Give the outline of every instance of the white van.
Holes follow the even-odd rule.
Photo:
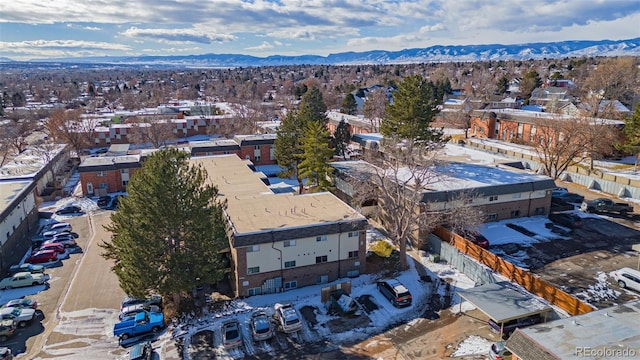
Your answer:
[[[640,292],[640,271],[629,268],[623,268],[614,272],[613,271],[613,276],[616,281],[621,288],[627,288],[635,290]]]

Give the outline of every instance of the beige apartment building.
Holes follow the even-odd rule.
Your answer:
[[[292,194],[273,194],[266,183],[266,176],[249,168],[250,162],[233,155],[194,157],[189,162],[204,166],[211,182],[218,186],[221,196],[229,202],[226,212],[228,220],[228,229],[232,269],[230,282],[236,296],[247,296],[284,291],[305,286],[330,282],[340,278],[357,276],[365,271],[367,221],[365,217],[332,194],[327,192],[298,195]]]

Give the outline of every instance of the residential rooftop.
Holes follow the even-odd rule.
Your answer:
[[[15,180],[13,181],[0,181],[0,215],[4,215],[8,208],[10,204],[23,194],[24,192],[29,190],[35,183],[31,180]]]
[[[520,329],[515,332],[505,345],[516,354],[521,356],[528,355],[523,359],[570,359],[589,356],[580,356],[580,349],[602,350],[602,355],[597,359],[617,359],[625,357],[620,353],[614,353],[615,350],[635,350],[635,354],[628,358],[635,358],[640,355],[640,301],[634,301],[581,315]],[[609,351],[608,355],[603,351]]]
[[[256,233],[312,226],[316,225],[343,222],[352,220],[357,221],[366,220],[363,216],[333,195],[327,192],[300,195],[288,194],[274,194],[263,181],[267,176],[259,172],[254,172],[249,168],[250,162],[240,159],[235,155],[219,155],[215,156],[196,157],[189,160],[192,164],[200,164],[206,169],[210,182],[218,186],[221,196],[228,201],[227,214],[231,220],[236,234],[243,234]]]

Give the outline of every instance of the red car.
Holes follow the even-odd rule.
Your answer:
[[[52,243],[46,243],[42,245],[39,249],[39,251],[48,250],[52,250],[58,253],[58,254],[62,254],[65,252],[65,248],[63,244],[54,242]]]
[[[52,250],[43,250],[37,252],[33,254],[25,260],[25,263],[30,263],[34,264],[39,263],[43,263],[57,261],[58,259],[58,254],[56,251]]]

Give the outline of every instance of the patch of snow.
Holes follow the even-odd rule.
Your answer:
[[[460,357],[474,355],[486,355],[489,351],[493,342],[479,336],[471,335],[458,345],[455,352],[451,354],[451,357]]]

